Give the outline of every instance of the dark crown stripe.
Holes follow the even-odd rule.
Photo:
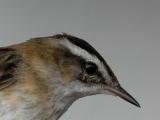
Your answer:
[[[57,38],[63,38],[61,37],[66,38],[70,41],[70,42],[84,50],[91,54],[96,56],[105,66],[108,72],[111,77],[114,77],[114,74],[110,68],[107,64],[106,62],[100,54],[87,42],[81,39],[74,36],[68,35],[69,34],[65,34],[61,35],[63,34],[59,34],[54,36]]]

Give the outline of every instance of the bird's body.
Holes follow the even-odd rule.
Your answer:
[[[61,81],[62,77],[60,71],[59,73],[58,66],[54,63],[56,63],[56,58],[54,58],[55,54],[58,54],[56,49],[56,53],[53,49],[53,48],[50,50],[47,45],[40,43],[36,40],[32,40],[21,44],[10,46],[11,50],[11,51],[16,49],[17,54],[21,55],[22,59],[23,59],[23,63],[18,63],[20,67],[17,68],[15,72],[16,72],[14,76],[17,82],[16,82],[12,85],[2,91],[0,91],[0,119],[5,120],[55,120],[63,113],[61,112],[65,110],[65,107],[71,104],[73,100],[71,101],[67,100],[63,102],[64,101],[60,99],[68,99],[66,98],[62,98],[64,93],[58,83],[58,81]],[[48,56],[49,54],[47,53],[52,53],[53,56]],[[54,90],[54,88],[58,88],[58,91]]]
[[[0,120],[57,120],[69,107],[74,101],[82,97],[97,94],[115,94],[130,102],[138,106],[140,105],[130,96],[121,89],[121,91],[117,92],[119,84],[115,76],[109,67],[104,60],[95,49],[88,44],[75,37],[64,34],[65,35],[58,35],[49,37],[35,38],[20,44],[9,46],[4,48],[0,48],[0,114]],[[93,71],[96,67],[88,62],[94,62],[97,66],[97,71],[92,75]],[[84,70],[82,66],[86,66],[86,61],[88,61],[87,66]],[[115,87],[115,90],[110,88]],[[121,94],[122,91],[125,94]],[[80,46],[77,45],[79,42]]]

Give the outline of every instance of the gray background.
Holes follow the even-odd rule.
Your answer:
[[[101,95],[83,98],[75,102],[69,110],[62,116],[60,120],[134,120],[144,120],[159,119],[160,109],[160,77],[159,79],[160,71],[160,39],[160,0],[0,0],[0,46],[3,46],[24,41],[32,37],[47,36],[62,32],[65,32],[79,37],[85,39],[93,45],[105,58],[116,74],[123,87],[129,91],[141,104],[142,108],[140,109],[133,106],[116,97]]]

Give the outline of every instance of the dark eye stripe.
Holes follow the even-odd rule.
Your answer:
[[[84,40],[81,39],[74,36],[70,35],[63,33],[65,34],[59,34],[52,36],[57,39],[63,38],[67,38],[70,42],[79,47],[82,49],[83,49],[89,53],[95,56],[103,63],[105,67],[108,72],[108,73],[111,77],[115,77],[114,73],[113,72],[104,59],[90,44]]]
[[[85,41],[81,39],[70,35],[64,34],[67,39],[75,45],[83,49],[89,53],[92,54],[98,58],[105,66],[110,76],[113,77],[115,76],[113,72],[104,59],[90,44]]]

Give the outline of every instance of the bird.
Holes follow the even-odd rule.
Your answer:
[[[80,98],[93,95],[101,94],[117,96],[140,108],[140,105],[126,90],[122,88],[117,78],[106,61],[95,48],[86,41],[78,37],[65,33],[61,33],[50,36],[44,37],[40,37],[32,38],[23,42],[3,47],[0,47],[0,120],[58,120],[68,109],[74,102]]]

